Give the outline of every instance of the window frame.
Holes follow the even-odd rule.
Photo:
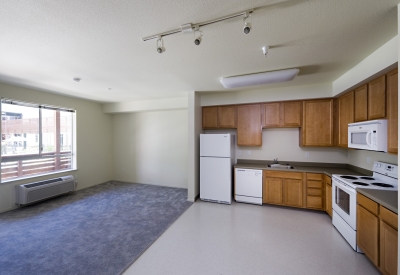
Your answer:
[[[0,103],[0,111],[3,115],[2,109],[4,104],[16,105],[35,108],[38,108],[39,116],[39,123],[38,142],[39,144],[38,149],[38,153],[32,154],[27,154],[15,156],[2,156],[2,148],[0,151],[1,152],[0,157],[0,172],[1,182],[7,182],[12,181],[51,174],[60,173],[73,170],[77,170],[76,165],[76,110],[68,108],[49,105],[26,102],[19,100],[10,99],[6,98],[1,98]],[[45,109],[59,111],[68,112],[72,113],[71,124],[71,153],[56,154],[56,152],[52,153],[43,153],[43,139],[42,116],[42,110]],[[46,172],[41,173],[24,175],[19,177],[8,178],[4,180],[1,176],[3,159],[4,157],[8,160],[4,162],[11,162],[27,160],[42,159],[49,159],[59,157],[64,157],[69,155],[71,158],[71,165],[69,169],[53,170]],[[3,130],[1,128],[1,134],[3,134]]]

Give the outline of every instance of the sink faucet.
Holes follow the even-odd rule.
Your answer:
[[[278,158],[274,159],[273,158],[273,163],[276,164],[278,164]]]

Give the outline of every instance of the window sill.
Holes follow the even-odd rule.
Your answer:
[[[49,173],[37,174],[24,177],[14,178],[12,179],[2,180],[1,183],[2,184],[15,182],[23,180],[37,178],[46,176],[51,175],[66,173],[79,170],[76,168],[72,169],[66,170],[51,172]]]

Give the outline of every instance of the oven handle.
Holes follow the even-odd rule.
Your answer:
[[[369,138],[370,138],[372,134],[372,130],[368,131],[368,132],[366,136],[366,142],[369,147],[372,148],[372,144],[373,143],[369,142]]]
[[[338,187],[349,193],[356,194],[356,190],[355,189],[350,187],[346,185],[341,183],[342,182],[336,181],[334,178],[333,180],[334,185],[335,183],[335,187],[337,187]],[[336,192],[336,188],[335,189],[335,193]]]

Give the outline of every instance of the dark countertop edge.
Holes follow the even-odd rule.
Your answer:
[[[370,189],[356,188],[356,191],[372,200],[393,212],[397,214],[398,214],[398,191],[381,190],[377,189]]]
[[[362,175],[372,176],[373,172],[369,170],[363,168],[348,164],[338,163],[302,162],[290,161],[279,161],[279,163],[284,164],[289,164],[295,167],[295,169],[284,169],[264,167],[256,167],[253,169],[259,169],[276,171],[299,172],[309,172],[324,173],[329,176],[333,175],[327,171],[320,171],[324,168],[329,168],[326,170],[333,169],[346,169],[354,171],[358,174],[364,174]],[[240,168],[241,165],[247,166],[251,166],[251,164],[260,165],[266,165],[274,163],[272,160],[254,160],[238,159],[236,164],[233,166]],[[301,166],[302,170],[296,169],[296,166]],[[313,170],[313,168],[317,168],[317,170]]]

